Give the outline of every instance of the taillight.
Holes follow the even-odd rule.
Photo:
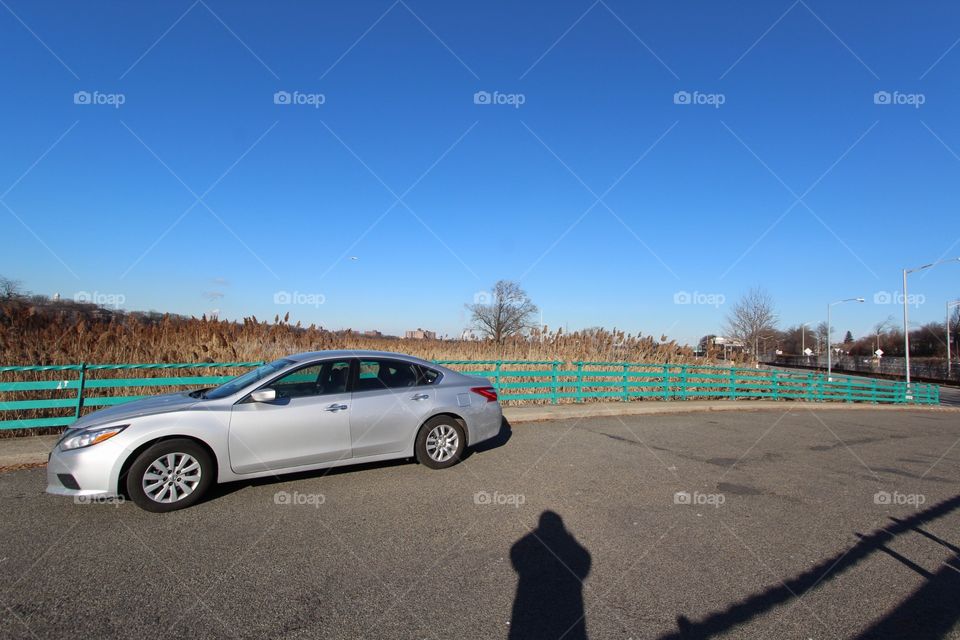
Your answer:
[[[492,387],[477,387],[471,388],[471,391],[485,398],[489,402],[494,402],[498,400],[498,395],[496,390]]]

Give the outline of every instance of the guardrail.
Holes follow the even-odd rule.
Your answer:
[[[613,400],[764,399],[823,402],[828,401],[926,405],[939,403],[939,387],[930,384],[912,383],[909,392],[905,383],[834,375],[830,380],[818,373],[776,371],[687,364],[657,364],[622,362],[502,361],[463,361],[445,360],[438,363],[468,374],[489,377],[503,401],[583,402],[590,400]],[[156,364],[91,364],[0,367],[0,418],[8,411],[14,414],[11,419],[0,420],[0,429],[13,429],[67,426],[80,417],[86,408],[101,408],[143,398],[145,394],[105,394],[109,390],[151,390],[157,387],[199,387],[216,385],[231,379],[233,375],[169,376],[137,376],[140,371],[179,372],[193,370],[249,369],[262,362],[233,362],[228,363]],[[118,371],[129,372],[133,376],[101,378],[98,374]],[[57,412],[61,415],[34,417],[39,413]],[[10,396],[54,396],[5,399]],[[24,380],[25,376],[44,379]]]

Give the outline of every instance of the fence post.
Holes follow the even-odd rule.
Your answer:
[[[670,392],[670,373],[668,364],[663,364],[663,400],[669,400]]]
[[[687,388],[688,382],[688,365],[685,364],[681,365],[680,382],[681,387],[680,390],[681,397],[684,401],[688,398]]]
[[[501,360],[498,359],[495,364],[494,377],[494,384],[499,395],[500,393],[500,378],[501,364]]]
[[[583,401],[583,379],[582,375],[583,371],[583,364],[582,360],[577,362],[576,395],[575,402],[579,403]]]
[[[729,399],[736,399],[736,372],[734,367],[730,367],[729,390]]]
[[[780,398],[779,376],[777,371],[774,371],[772,375],[773,389],[773,396],[775,400],[779,400]]]
[[[852,402],[852,379],[848,376],[846,379],[846,398],[845,402],[850,403]]]
[[[629,401],[628,384],[628,371],[629,365],[625,363],[623,366],[623,384],[622,399],[625,403]]]
[[[558,362],[553,360],[552,367],[552,395],[551,404],[558,404]]]
[[[871,404],[878,404],[878,386],[877,379],[873,377],[871,384]]]
[[[84,398],[85,380],[85,375],[86,365],[82,361],[80,364],[80,371],[78,381],[78,388],[76,402],[75,419],[80,419],[82,410]]]
[[[812,373],[806,373],[806,383],[803,397],[805,401],[809,401],[813,398],[813,394],[814,390],[813,383],[814,378]]]

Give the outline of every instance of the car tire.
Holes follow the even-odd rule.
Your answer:
[[[140,453],[129,467],[126,477],[126,490],[132,501],[142,509],[152,512],[169,512],[191,506],[200,500],[214,481],[214,463],[208,451],[193,440],[178,438],[158,442]]]
[[[431,469],[442,469],[450,467],[458,463],[461,459],[466,447],[466,433],[459,421],[450,416],[443,415],[433,417],[424,424],[419,431],[415,443],[415,452],[418,461]]]

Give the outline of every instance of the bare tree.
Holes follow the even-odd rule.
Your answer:
[[[759,352],[759,345],[761,338],[768,337],[776,332],[777,316],[772,298],[769,293],[760,288],[753,288],[732,307],[727,317],[724,329],[728,337],[738,340],[751,347],[755,359]]]
[[[830,343],[828,325],[826,321],[822,321],[817,325],[815,334],[817,342],[817,354],[825,353],[830,347],[829,341]]]
[[[492,293],[479,295],[474,304],[466,305],[471,314],[471,320],[478,333],[482,336],[501,343],[508,337],[520,334],[533,327],[533,318],[539,310],[518,283],[502,280],[497,282]]]
[[[948,321],[949,323],[952,357],[955,357],[960,354],[960,305],[954,308]]]
[[[10,300],[22,297],[24,293],[21,282],[16,280],[11,279],[4,276],[0,276],[0,299],[5,300]]]
[[[896,324],[892,315],[888,315],[887,318],[882,321],[875,324],[874,328],[874,332],[876,335],[876,341],[874,351],[882,348],[881,343],[881,336]]]

